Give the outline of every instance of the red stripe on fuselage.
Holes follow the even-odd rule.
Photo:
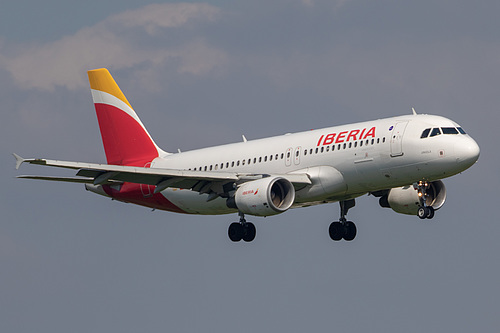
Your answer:
[[[158,152],[155,145],[146,131],[135,119],[122,110],[111,105],[96,103],[95,107],[101,134],[105,152],[108,164],[134,166],[138,166],[143,167],[147,162],[151,162],[154,158],[158,157]]]
[[[157,209],[180,213],[187,213],[172,203],[160,193],[153,193],[155,187],[151,185],[131,183],[126,182],[118,187],[106,185],[103,186],[104,191],[111,197],[117,200]]]

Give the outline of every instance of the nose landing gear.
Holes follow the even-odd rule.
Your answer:
[[[435,214],[435,209],[431,205],[427,205],[427,200],[429,196],[427,193],[430,187],[429,183],[425,181],[421,181],[413,185],[418,194],[420,205],[417,212],[417,216],[421,219],[432,219]]]
[[[356,225],[351,221],[347,221],[346,216],[349,209],[355,206],[355,199],[351,199],[346,201],[340,201],[340,208],[341,214],[339,221],[331,222],[329,229],[329,235],[332,240],[337,241],[343,239],[347,241],[352,241],[356,237],[357,231]]]

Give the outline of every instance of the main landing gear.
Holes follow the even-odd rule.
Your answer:
[[[228,235],[232,242],[238,242],[243,239],[245,242],[249,242],[253,241],[256,235],[256,229],[254,224],[245,220],[243,213],[239,212],[240,220],[239,222],[235,222],[230,224],[228,231]]]
[[[421,219],[431,219],[433,218],[435,214],[435,210],[432,206],[428,205],[427,204],[427,199],[428,197],[427,192],[428,188],[429,190],[430,184],[424,181],[420,181],[420,182],[414,184],[414,188],[417,190],[419,199],[420,205],[417,211],[417,216]]]
[[[340,201],[340,208],[341,214],[339,221],[331,222],[329,229],[329,235],[332,240],[337,241],[343,239],[347,241],[352,241],[356,237],[357,231],[356,225],[351,221],[347,221],[346,216],[349,209],[355,206],[355,199],[351,199],[346,201]]]

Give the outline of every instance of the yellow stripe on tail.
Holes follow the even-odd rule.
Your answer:
[[[88,71],[88,75],[91,89],[102,91],[112,95],[119,99],[125,103],[131,108],[132,107],[113,78],[109,72],[106,68],[97,69]]]

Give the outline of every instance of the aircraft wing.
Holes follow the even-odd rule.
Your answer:
[[[139,167],[66,161],[53,160],[36,158],[29,159],[25,159],[16,154],[13,154],[16,159],[16,170],[23,163],[35,164],[63,168],[78,170],[75,177],[27,176],[29,175],[18,176],[18,178],[94,184],[99,185],[128,182],[135,183],[152,185],[156,186],[155,193],[159,192],[169,187],[178,188],[189,189],[203,193],[215,192],[219,193],[223,193],[222,187],[226,184],[236,183],[237,184],[270,176],[263,174],[249,174],[221,171],[216,172],[210,171],[199,171],[172,169]],[[299,188],[312,183],[309,177],[305,172],[301,174],[295,174],[273,175],[282,177],[288,179],[297,188]]]

